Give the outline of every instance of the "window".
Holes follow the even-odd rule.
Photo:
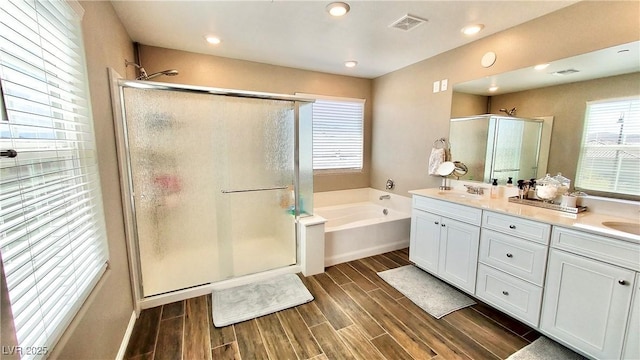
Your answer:
[[[576,177],[576,187],[581,189],[636,196],[640,196],[640,97],[588,102],[586,111],[585,124]]]
[[[80,19],[82,10],[77,3],[58,0],[35,1],[3,0],[0,4],[0,83],[2,91],[0,130],[0,148],[17,150],[17,158],[0,158],[0,248],[19,347],[36,350],[42,355],[55,344],[106,268],[108,259],[103,211],[87,82]],[[44,357],[23,352],[22,359]]]
[[[305,95],[317,100],[312,106],[313,136],[313,170],[340,170],[344,169],[361,170],[363,166],[364,99],[333,98],[314,95]]]

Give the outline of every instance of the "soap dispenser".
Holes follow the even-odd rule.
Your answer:
[[[513,179],[512,177],[508,177],[508,179],[506,183],[506,186],[509,187],[513,187]]]
[[[490,197],[495,199],[499,197],[499,191],[498,186],[497,179],[494,178],[492,184],[491,188]]]

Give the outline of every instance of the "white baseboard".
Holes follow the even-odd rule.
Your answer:
[[[116,356],[116,360],[120,360],[124,359],[124,357],[135,323],[136,319],[137,319],[136,313],[137,312],[133,311],[127,327],[121,344],[118,352]]]
[[[382,254],[388,252],[397,250],[405,248],[409,246],[409,239],[402,240],[374,247],[359,250],[343,254],[325,257],[325,267],[327,267],[346,262],[360,259],[371,256]]]

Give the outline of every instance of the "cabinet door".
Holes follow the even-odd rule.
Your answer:
[[[629,312],[634,280],[634,272],[595,260],[557,250],[552,248],[549,258],[541,322],[541,329],[593,357],[601,359],[620,359],[624,335]]]
[[[440,249],[438,267],[438,273],[442,278],[447,280],[458,287],[468,292],[473,294],[475,290],[479,241],[480,231],[479,227],[446,218],[442,218],[441,223],[441,234]]]
[[[420,267],[433,273],[436,273],[438,269],[438,259],[440,232],[440,217],[417,209],[413,209],[412,214],[410,240],[409,256],[410,260]]]
[[[640,359],[640,273],[636,273],[636,280],[634,288],[633,302],[631,310],[630,318],[625,342],[623,359]]]

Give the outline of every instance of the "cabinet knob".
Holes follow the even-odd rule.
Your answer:
[[[502,291],[502,294],[506,296],[510,295],[509,294],[508,291]]]
[[[509,228],[512,229],[516,229],[516,226],[514,225],[510,225]]]
[[[433,223],[437,225],[440,223],[437,221],[436,221]]]
[[[618,280],[618,283],[621,285],[628,285],[628,282],[625,280]]]
[[[445,226],[444,222],[443,224],[441,224],[442,227],[446,227]]]
[[[505,255],[509,258],[512,258],[513,256],[513,254],[509,253],[508,253]]]

